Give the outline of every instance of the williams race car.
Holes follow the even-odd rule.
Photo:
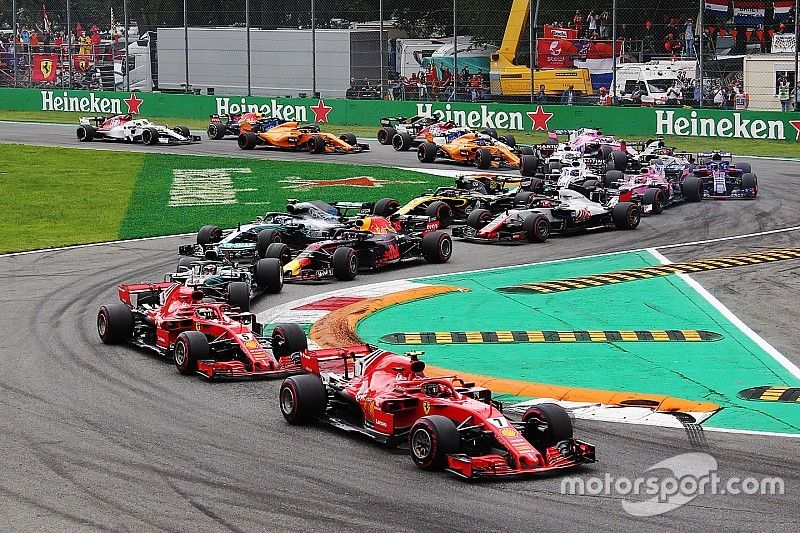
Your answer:
[[[80,124],[77,129],[77,139],[81,142],[88,142],[98,139],[129,142],[140,142],[147,145],[168,144],[189,144],[201,141],[200,136],[192,135],[187,126],[178,126],[173,129],[164,126],[154,124],[146,119],[135,119],[129,114],[106,117],[102,116],[94,117],[80,117]]]
[[[254,264],[238,264],[187,257],[181,257],[176,272],[166,274],[165,281],[176,281],[184,285],[197,288],[203,292],[206,297],[225,302],[243,311],[249,311],[251,298],[263,293],[279,293],[283,287],[282,265],[275,259],[260,259]]]
[[[361,355],[372,347],[358,346],[342,357],[355,359],[353,372],[341,374],[320,369],[319,356],[309,352],[301,353],[301,366],[309,373],[289,377],[282,383],[279,394],[280,410],[289,424],[322,423],[337,429],[361,435],[390,446],[407,443],[412,461],[421,469],[432,471],[445,470],[465,479],[506,478],[558,472],[596,461],[594,445],[574,439],[571,420],[567,412],[557,404],[545,403],[530,407],[519,422],[504,417],[501,404],[492,398],[491,391],[451,376],[435,378],[424,376],[425,363],[417,358],[421,351],[402,355],[375,349],[365,356]]]
[[[272,118],[252,122],[246,121],[241,122],[241,131],[238,138],[238,145],[243,150],[251,150],[260,145],[264,145],[282,149],[294,150],[298,149],[305,150],[312,154],[329,153],[349,153],[369,150],[369,145],[357,142],[356,136],[352,133],[345,133],[338,137],[329,133],[321,132],[318,126],[314,124],[301,125],[297,122]]]
[[[179,372],[183,374],[198,373],[208,378],[236,378],[281,377],[300,371],[297,353],[307,349],[307,340],[302,330],[294,323],[275,327],[270,338],[263,337],[261,328],[252,313],[239,311],[228,304],[208,300],[202,290],[173,282],[123,284],[119,286],[119,303],[101,306],[97,318],[97,331],[104,344],[130,343],[172,358]]]
[[[282,243],[274,243],[267,248],[266,257],[280,259],[284,266],[284,281],[315,281],[333,278],[344,281],[353,280],[360,269],[373,269],[408,260],[422,259],[431,263],[445,263],[450,259],[452,252],[452,241],[450,235],[438,230],[439,222],[428,217],[394,216],[391,220],[381,217],[372,216],[356,219],[351,228],[337,229],[334,239],[313,243],[293,258],[290,248]]]
[[[704,193],[704,197],[716,199],[724,198],[739,199],[749,199],[756,198],[758,191],[757,176],[751,172],[751,164],[744,162],[731,163],[731,153],[715,152],[707,152],[696,155],[699,162],[698,167],[693,171],[693,175],[699,178],[702,182]]]

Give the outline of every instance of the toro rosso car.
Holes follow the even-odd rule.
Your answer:
[[[212,259],[222,259],[234,263],[253,262],[263,257],[269,245],[276,242],[286,243],[293,250],[303,249],[310,243],[332,237],[335,230],[344,227],[351,215],[367,209],[363,203],[339,202],[331,204],[316,200],[305,202],[292,202],[287,205],[285,213],[269,212],[248,224],[240,225],[235,229],[226,233],[219,227],[212,225],[203,226],[196,235],[196,244],[179,246],[179,254]]]
[[[101,341],[107,344],[130,343],[172,358],[179,372],[183,374],[198,373],[208,378],[237,378],[282,377],[299,371],[297,353],[307,349],[306,336],[296,324],[280,325],[272,330],[271,338],[265,338],[253,314],[232,307],[228,304],[209,300],[204,292],[198,288],[167,281],[157,283],[123,284],[118,287],[121,302],[100,307],[97,318],[97,328]]]
[[[200,136],[192,135],[187,126],[178,126],[173,129],[160,125],[156,125],[146,119],[134,119],[130,114],[105,117],[101,116],[95,117],[80,117],[80,124],[77,129],[77,137],[80,142],[88,142],[98,139],[131,142],[140,142],[147,145],[168,144],[189,144],[201,141]]]
[[[208,260],[191,257],[182,257],[179,262],[176,272],[166,274],[165,281],[176,281],[187,286],[199,288],[209,298],[226,302],[243,311],[249,311],[251,298],[262,293],[279,293],[283,287],[282,265],[275,259],[261,259],[251,265]]]
[[[445,143],[426,142],[419,145],[417,151],[419,162],[430,163],[438,159],[445,159],[461,163],[474,164],[478,169],[501,168],[508,168],[519,169],[524,176],[532,176],[538,164],[531,147],[517,147],[512,137],[506,136],[503,140],[497,139],[487,134],[475,132],[464,133],[461,129],[447,131]]]
[[[213,114],[209,116],[209,124],[207,130],[208,138],[214,140],[220,140],[228,136],[233,136],[238,137],[241,131],[240,123],[244,121],[249,122],[257,121],[262,119],[261,113],[249,112],[242,114],[222,114],[224,115]]]
[[[427,217],[395,217],[391,220],[381,217],[371,216],[355,220],[352,227],[337,230],[333,239],[313,243],[293,258],[290,248],[282,243],[273,243],[267,248],[266,257],[280,259],[284,266],[284,280],[289,281],[315,281],[333,278],[343,281],[353,281],[360,269],[374,269],[408,260],[422,259],[431,263],[445,263],[450,259],[452,252],[452,241],[450,235],[438,229],[438,222]]]
[[[424,372],[425,363],[417,358],[421,351],[401,355],[365,346],[356,346],[343,356],[356,360],[351,374],[347,365],[343,374],[324,370],[316,353],[301,353],[301,366],[309,373],[287,377],[280,387],[279,404],[285,420],[291,424],[321,423],[343,431],[361,435],[390,446],[407,443],[411,459],[419,469],[434,471],[445,470],[464,479],[508,478],[551,473],[571,469],[596,461],[594,445],[574,439],[571,420],[566,410],[556,404],[544,403],[528,408],[519,423],[505,417],[500,403],[492,398],[491,391],[453,377],[427,377]]]
[[[464,221],[474,209],[483,209],[496,213],[515,205],[515,193],[519,190],[542,190],[543,181],[536,178],[515,178],[476,174],[456,177],[455,187],[442,187],[413,199],[401,206],[393,198],[384,198],[375,203],[372,210],[373,214],[386,217],[396,214],[401,216],[410,215],[425,216],[437,219],[441,228],[445,228],[455,221]],[[516,183],[519,187],[509,188],[510,183]]]
[[[329,133],[321,132],[318,126],[314,124],[301,125],[297,122],[273,118],[251,122],[247,121],[241,122],[241,131],[238,138],[238,145],[243,150],[251,150],[260,145],[264,145],[287,150],[305,150],[312,154],[329,153],[346,153],[359,152],[370,149],[368,144],[358,143],[356,137],[353,133],[345,133],[338,137]]]
[[[729,153],[714,152],[698,154],[699,165],[692,173],[701,180],[705,197],[717,199],[722,198],[736,198],[741,199],[756,198],[758,191],[757,176],[752,173],[750,164],[745,162],[731,163],[731,157]]]
[[[378,142],[383,145],[394,145],[394,139],[399,133],[402,137],[404,141],[407,135],[408,146],[417,146],[420,141],[416,138],[426,129],[435,124],[444,125],[437,119],[429,116],[417,115],[409,118],[401,117],[385,117],[380,119],[381,127],[378,131],[377,136]]]

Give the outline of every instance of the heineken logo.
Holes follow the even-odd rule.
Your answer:
[[[715,137],[749,139],[786,140],[784,120],[745,119],[740,112],[734,112],[730,115],[721,118],[709,117],[698,117],[697,111],[692,111],[689,117],[683,116],[676,116],[676,112],[672,110],[655,110],[656,116],[656,135],[668,135],[702,137]]]
[[[239,98],[216,97],[216,114],[220,115],[235,114],[239,114],[251,112],[258,112],[268,117],[291,121],[304,122],[308,120],[308,114],[306,106],[301,105],[281,104],[275,99],[271,99],[265,103],[256,103],[243,97]],[[327,106],[320,100],[318,107],[323,108],[319,113],[315,110],[315,117],[319,117],[326,108],[329,112],[331,108]],[[327,121],[327,113],[324,113],[324,121]]]
[[[41,93],[41,111],[61,111],[106,114],[122,114],[122,101],[120,98],[98,97],[93,91],[87,96],[72,96],[69,92],[65,91],[59,93],[44,90],[39,92]],[[135,107],[135,111],[130,111],[130,104],[127,105],[129,112],[138,113],[138,108],[142,101],[138,99],[138,103],[134,103]],[[136,96],[132,93],[130,99],[136,100]]]
[[[417,103],[417,114],[420,115],[437,117],[439,121],[451,121],[458,125],[473,128],[484,128],[518,130],[523,130],[523,112],[491,111],[487,105],[481,104],[478,110],[470,110],[454,109],[450,102],[443,106],[436,106],[432,103]]]

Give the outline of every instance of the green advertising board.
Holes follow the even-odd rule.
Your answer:
[[[335,124],[376,125],[381,117],[408,116],[419,114],[432,115],[474,128],[495,128],[530,132],[584,127],[601,129],[618,136],[637,136],[672,135],[690,137],[706,137],[779,140],[795,142],[800,140],[800,114],[769,111],[742,111],[709,109],[579,106],[488,103],[279,98],[152,93],[121,93],[117,92],[20,89],[0,89],[0,110],[33,111],[71,111],[92,115],[116,113],[132,113],[148,116],[201,119],[209,115],[258,111],[267,116],[289,120]]]

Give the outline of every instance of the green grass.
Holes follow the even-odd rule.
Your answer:
[[[796,142],[792,140],[784,141],[754,140],[665,136],[668,145],[676,147],[681,151],[694,152],[717,150],[727,151],[737,155],[752,155],[774,157],[800,157],[800,151]],[[28,111],[0,111],[0,120],[7,120],[75,124],[83,113]],[[376,143],[375,137],[379,126],[347,125],[334,125],[322,124],[322,130],[338,134],[347,131],[355,133],[360,138]],[[195,132],[204,132],[208,124],[206,119],[177,119],[173,117],[146,117],[156,123],[171,125],[184,124]],[[539,132],[524,132],[505,130],[498,130],[499,134],[513,134],[519,144],[535,144],[546,141],[546,134]],[[791,131],[786,134],[791,135]]]
[[[117,237],[128,206],[128,201],[144,158],[143,154],[94,151],[59,148],[46,148],[21,145],[0,145],[0,188],[3,192],[0,196],[0,253],[111,240]]]

